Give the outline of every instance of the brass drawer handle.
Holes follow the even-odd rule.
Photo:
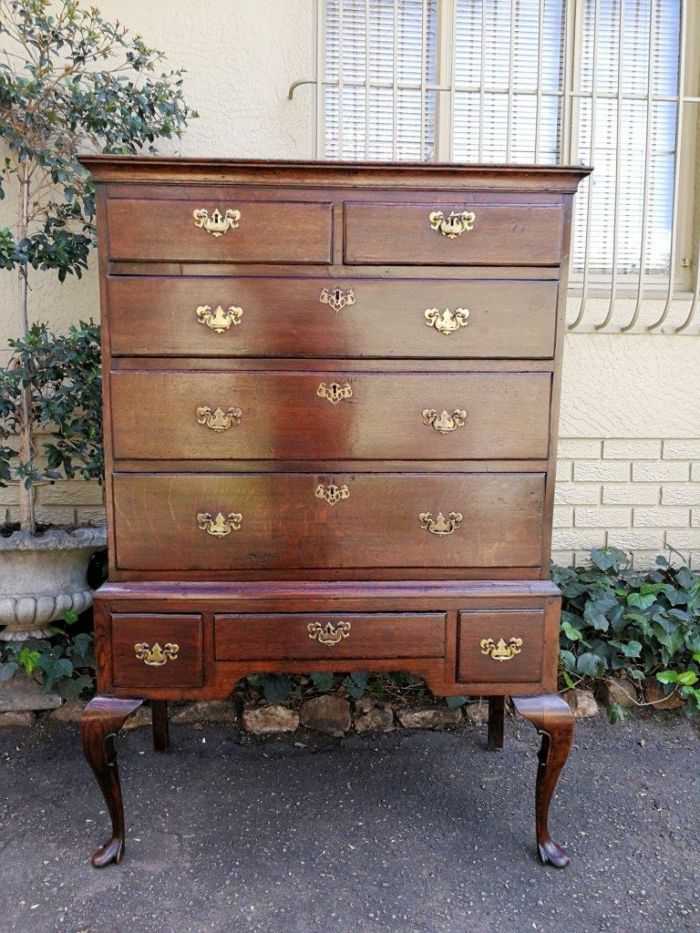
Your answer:
[[[239,513],[230,513],[225,517],[220,511],[213,519],[210,513],[198,513],[197,518],[197,522],[199,529],[205,531],[210,535],[217,537],[223,537],[228,536],[231,532],[240,530],[243,516]]]
[[[445,536],[453,534],[462,525],[463,517],[461,513],[454,512],[450,512],[446,519],[442,512],[438,512],[437,517],[433,517],[432,513],[422,513],[418,516],[420,523],[422,529],[426,530],[430,533],[439,536]]]
[[[432,309],[427,309],[424,313],[425,320],[428,327],[432,327],[443,335],[450,335],[457,331],[459,328],[467,325],[470,313],[468,309],[457,308],[453,314],[448,307],[441,312],[436,308]]]
[[[193,216],[196,227],[204,229],[215,237],[220,237],[229,230],[237,229],[241,215],[241,213],[238,209],[228,209],[222,214],[218,208],[214,208],[210,217],[208,210],[203,208],[193,210]]]
[[[308,624],[307,629],[309,636],[312,640],[318,640],[320,644],[330,647],[336,645],[343,639],[349,636],[352,623],[341,621],[335,627],[330,621],[324,626],[319,622],[313,622]]]
[[[172,643],[166,643],[163,649],[157,641],[151,648],[148,643],[139,643],[134,645],[135,655],[138,660],[142,660],[146,665],[159,667],[165,665],[169,660],[173,661],[177,660],[179,649],[179,645]]]
[[[328,400],[331,404],[335,405],[341,401],[352,397],[352,387],[348,382],[343,385],[336,382],[331,382],[328,386],[322,382],[318,387],[317,392],[317,396]]]
[[[346,307],[354,304],[356,300],[354,289],[351,288],[346,291],[340,288],[332,288],[334,289],[322,288],[319,298],[319,301],[324,304],[328,304],[336,314]]]
[[[506,643],[502,637],[496,644],[491,638],[481,640],[480,645],[481,653],[492,658],[493,660],[501,662],[510,660],[522,651],[523,638],[513,637]]]
[[[451,416],[446,409],[439,413],[435,410],[429,409],[425,409],[422,413],[423,422],[426,426],[430,426],[438,433],[444,435],[464,426],[466,419],[466,411],[455,409]]]
[[[327,486],[321,483],[315,488],[315,498],[324,499],[328,504],[333,505],[339,501],[350,498],[350,492],[347,485],[339,486],[335,484],[330,484]]]
[[[443,235],[451,239],[458,237],[465,232],[473,231],[476,215],[473,211],[451,211],[446,218],[442,210],[434,211],[429,214],[429,222],[432,229],[438,231]]]
[[[224,411],[221,407],[217,407],[213,412],[211,408],[207,406],[197,407],[197,421],[200,425],[204,425],[217,433],[221,433],[229,429],[233,426],[239,426],[242,413],[241,409],[233,406],[230,407]]]
[[[219,304],[213,311],[210,305],[205,305],[196,307],[195,313],[199,323],[209,328],[217,333],[222,333],[229,329],[232,325],[237,327],[240,323],[243,315],[243,310],[241,307],[231,306],[226,310]]]

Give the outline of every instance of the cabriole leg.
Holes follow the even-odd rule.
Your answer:
[[[505,699],[503,696],[490,696],[488,702],[488,746],[492,749],[501,749],[504,745],[504,733]]]
[[[122,795],[118,772],[114,736],[118,733],[126,719],[142,705],[142,699],[124,699],[107,696],[97,696],[86,706],[81,723],[81,736],[84,753],[95,775],[108,809],[112,825],[112,837],[92,855],[93,867],[103,867],[113,862],[119,863],[123,857],[125,849],[124,837],[125,833]]]
[[[561,771],[568,758],[573,738],[573,717],[568,704],[557,695],[541,695],[532,697],[512,697],[514,706],[520,714],[531,722],[542,736],[536,786],[536,832],[539,856],[542,862],[560,868],[566,867],[570,860],[566,853],[549,837],[548,818],[550,803]]]
[[[168,710],[167,700],[151,700],[151,706],[152,722],[153,744],[155,750],[159,752],[164,752],[168,750],[169,746],[169,733]]]

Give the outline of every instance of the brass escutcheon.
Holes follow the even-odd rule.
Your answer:
[[[451,239],[455,238],[465,232],[473,231],[476,215],[471,211],[452,211],[446,218],[442,210],[434,211],[429,214],[429,222],[432,229],[438,231],[444,236]]]
[[[195,312],[199,323],[206,326],[217,333],[222,333],[229,329],[232,325],[236,326],[240,324],[243,314],[243,310],[241,307],[231,306],[226,310],[219,304],[213,311],[210,305],[205,305],[196,307]]]
[[[240,530],[243,516],[239,513],[230,513],[225,517],[223,513],[219,512],[213,519],[210,513],[198,513],[197,518],[197,522],[199,529],[205,531],[210,535],[217,537],[223,537],[228,536],[231,532]]]
[[[336,382],[332,382],[327,386],[324,382],[319,385],[316,393],[318,397],[326,399],[334,405],[342,401],[352,397],[352,387],[348,382],[343,385]]]
[[[437,517],[433,517],[432,513],[420,513],[418,517],[422,529],[427,530],[428,532],[437,536],[445,536],[453,534],[462,524],[463,518],[462,513],[450,512],[446,519],[442,512],[438,512]]]
[[[315,497],[325,500],[328,504],[333,505],[339,501],[350,498],[350,492],[347,485],[339,486],[335,484],[330,484],[327,486],[321,483],[315,488]]]
[[[455,409],[451,416],[446,409],[440,413],[432,409],[425,409],[422,413],[423,422],[426,426],[430,426],[438,433],[444,435],[464,426],[466,419],[466,411]]]
[[[343,639],[348,637],[351,629],[351,623],[341,621],[335,626],[330,621],[324,626],[319,622],[313,622],[308,624],[307,629],[309,636],[312,640],[317,640],[322,644],[329,647],[336,645]]]
[[[501,662],[508,661],[520,653],[523,643],[523,638],[513,637],[506,643],[503,638],[499,639],[495,644],[492,638],[480,640],[480,648],[483,655],[489,656],[494,660]]]
[[[346,291],[340,288],[332,288],[334,289],[323,288],[320,294],[319,299],[321,303],[328,304],[333,311],[337,313],[347,306],[353,305],[356,299],[354,290],[351,288]]]
[[[436,308],[425,310],[424,315],[427,326],[435,328],[441,334],[446,335],[450,335],[462,327],[467,325],[470,312],[466,309],[460,308],[456,309],[453,314],[448,307],[441,312]]]
[[[153,666],[162,666],[166,664],[168,660],[174,661],[178,658],[179,646],[173,643],[166,643],[163,649],[157,642],[151,647],[146,643],[139,643],[134,645],[135,655],[138,660],[142,660],[146,665]]]
[[[211,408],[207,406],[197,407],[197,422],[220,434],[234,426],[239,426],[242,413],[241,409],[233,406],[230,407],[224,411],[221,407],[217,407],[213,412]]]
[[[227,209],[223,214],[218,208],[214,208],[210,217],[207,209],[201,208],[193,210],[193,216],[196,227],[204,229],[215,237],[220,237],[229,230],[238,228],[241,213],[238,209]]]

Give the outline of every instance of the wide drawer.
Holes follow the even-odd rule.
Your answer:
[[[374,264],[378,263],[436,265],[556,265],[560,262],[563,230],[563,214],[561,206],[496,203],[470,205],[468,198],[462,202],[441,202],[437,204],[345,203],[345,262],[352,264]]]
[[[258,474],[121,474],[114,475],[116,564],[119,569],[221,571],[239,569],[420,567],[536,567],[541,561],[545,482],[544,473],[342,474],[276,473]]]
[[[215,616],[215,655],[217,660],[235,661],[246,660],[257,661],[353,659],[441,657],[444,653],[445,613],[350,613],[227,614]]]
[[[331,261],[332,225],[331,204],[319,202],[249,201],[235,199],[213,203],[204,194],[200,200],[110,199],[107,203],[108,253],[111,260],[186,262],[274,262],[325,263]]]
[[[107,277],[107,298],[112,355],[359,358],[469,358],[551,358],[554,352],[558,282],[511,282],[491,281],[342,279],[262,277],[143,277]]]
[[[518,683],[540,682],[545,670],[545,609],[478,611],[474,610],[459,612],[457,658],[457,680],[467,683],[501,683],[507,681]],[[557,632],[551,632],[553,646],[558,645]]]
[[[114,613],[111,618],[112,634],[111,640],[114,685],[120,687],[195,687],[203,684],[202,618],[199,614],[131,613]]]
[[[547,457],[551,378],[549,373],[375,374],[356,372],[145,372],[123,371],[112,373],[111,386],[113,445],[115,458],[150,459],[354,460],[373,459],[535,459]]]

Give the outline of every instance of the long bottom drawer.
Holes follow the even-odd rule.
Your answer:
[[[541,563],[545,473],[338,474],[268,473],[264,474],[116,474],[114,480],[116,563],[118,569],[195,571],[307,568],[418,568],[536,567]]]

